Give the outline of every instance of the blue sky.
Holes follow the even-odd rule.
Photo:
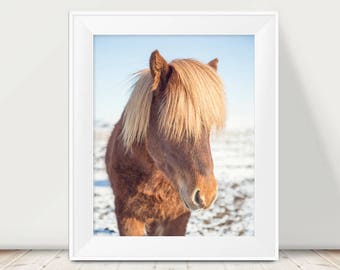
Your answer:
[[[254,36],[223,36],[219,35],[199,36],[126,36],[95,36],[94,41],[94,91],[95,107],[94,112],[95,120],[104,121],[114,124],[119,118],[130,95],[131,75],[137,71],[148,67],[150,54],[157,48],[168,62],[176,58],[193,58],[206,63],[215,58],[219,58],[218,72],[224,83],[227,96],[227,125],[236,126],[242,125],[253,126],[254,118]]]

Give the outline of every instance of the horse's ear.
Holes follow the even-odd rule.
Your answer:
[[[216,58],[212,60],[207,64],[217,71],[217,67],[219,60]]]
[[[150,58],[150,71],[153,78],[153,82],[151,90],[153,91],[159,89],[162,85],[163,87],[165,86],[169,76],[170,70],[168,63],[166,61],[156,49],[151,55]]]

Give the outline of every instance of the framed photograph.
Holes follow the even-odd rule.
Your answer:
[[[70,210],[69,248],[71,260],[276,260],[278,256],[278,15],[274,12],[248,13],[127,13],[105,12],[71,12],[69,19],[69,148]]]

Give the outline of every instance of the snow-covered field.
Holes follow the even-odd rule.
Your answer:
[[[218,181],[219,189],[218,198],[215,203],[214,207],[210,210],[192,213],[187,229],[187,236],[233,236],[254,235],[254,132],[252,128],[238,128],[234,129],[229,129],[211,138],[211,147],[214,163],[214,169],[215,175]],[[105,171],[104,158],[107,139],[110,134],[112,127],[103,123],[95,125],[95,153],[94,206],[94,234],[118,235],[117,226],[114,211],[113,195]]]

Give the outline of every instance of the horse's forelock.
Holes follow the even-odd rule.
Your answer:
[[[163,101],[159,109],[159,132],[161,132],[169,139],[179,142],[187,137],[195,139],[199,137],[203,129],[210,130],[214,128],[219,129],[223,127],[225,122],[225,97],[222,82],[215,70],[210,66],[191,59],[182,59],[180,60],[175,60],[169,63],[173,69],[173,73],[169,79]],[[146,135],[149,122],[150,112],[153,94],[151,90],[153,81],[150,71],[147,69],[138,73],[138,77],[136,83],[134,84],[133,91],[123,113],[123,122],[122,139],[127,149],[131,147],[133,143],[139,143],[143,141]]]

